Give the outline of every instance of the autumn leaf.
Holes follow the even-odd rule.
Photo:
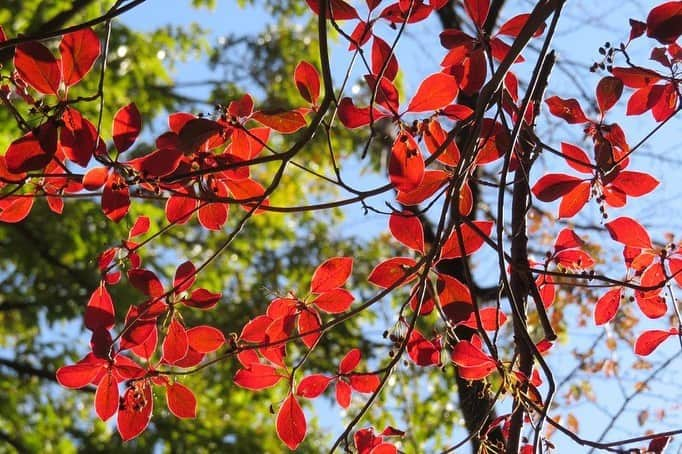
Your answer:
[[[276,421],[277,433],[281,441],[288,446],[290,450],[295,450],[305,438],[307,429],[305,417],[299,404],[291,392],[284,401],[278,412]]]

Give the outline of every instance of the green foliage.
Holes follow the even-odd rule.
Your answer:
[[[236,368],[235,361],[224,362],[196,378],[181,379],[189,388],[200,389],[199,418],[188,423],[168,414],[162,389],[157,387],[154,422],[144,436],[124,445],[112,432],[111,425],[97,422],[89,400],[80,394],[62,390],[52,381],[55,369],[80,357],[87,348],[88,339],[82,338],[82,312],[89,296],[99,281],[96,256],[126,238],[133,219],[142,214],[150,216],[152,233],[166,225],[162,204],[133,204],[133,211],[119,224],[108,223],[97,203],[84,200],[67,201],[63,216],[54,215],[41,199],[26,222],[0,225],[0,349],[0,410],[0,437],[18,452],[148,452],[154,448],[166,452],[238,452],[277,452],[281,447],[272,428],[273,417],[266,412],[271,403],[276,409],[279,392],[245,392],[231,383]],[[290,77],[300,59],[319,65],[314,23],[301,21],[304,2],[270,3],[277,22],[258,36],[236,37],[221,48],[210,49],[205,37],[208,32],[195,23],[183,28],[166,26],[145,34],[128,28],[119,21],[113,21],[103,88],[104,100],[78,104],[85,117],[96,120],[102,107],[101,135],[108,141],[112,119],[117,109],[134,100],[146,122],[164,112],[186,109],[198,110],[207,103],[226,104],[244,92],[255,90],[259,105],[271,108],[292,107],[301,101]],[[224,294],[217,310],[209,314],[185,309],[183,316],[190,323],[210,323],[228,333],[238,331],[248,319],[261,312],[275,295],[292,290],[306,293],[312,270],[325,258],[336,255],[352,255],[360,246],[357,241],[340,235],[334,226],[342,219],[340,209],[324,214],[275,214],[253,218],[235,242],[200,276],[199,285]],[[197,263],[217,249],[243,212],[234,206],[224,232],[208,233],[195,224],[171,230],[142,252],[144,263],[169,282],[181,257]],[[199,105],[174,87],[173,70],[178,62],[195,60],[207,54],[213,70],[248,71],[241,77],[232,77],[212,85],[211,94]],[[0,21],[9,37],[38,30],[45,23],[66,11],[64,1],[9,1],[0,6]],[[330,187],[309,188],[309,174],[300,170],[285,178],[272,201],[273,205],[322,200],[331,196]],[[357,323],[346,324],[324,340],[311,359],[312,366],[331,371],[338,365],[331,361],[353,347],[351,333],[359,333]],[[329,159],[327,137],[319,134],[303,159],[323,169]],[[70,14],[60,28],[101,14],[114,3],[91,2]],[[0,109],[0,151],[20,134],[6,109]],[[102,63],[98,62],[90,75],[70,93],[71,97],[96,95]],[[128,285],[112,289],[119,315],[134,301],[142,301],[142,295]],[[361,140],[347,133],[336,134],[331,145],[337,154],[349,154]],[[379,246],[354,264],[357,275],[367,275],[374,259],[384,252]],[[309,436],[299,452],[317,452],[316,444],[323,435]],[[214,8],[215,1],[192,1],[194,7]],[[40,124],[42,116],[23,112],[31,124]],[[152,144],[138,143],[129,155],[150,148]],[[236,46],[240,53],[240,66],[232,65]],[[275,149],[286,149],[292,142],[274,142]],[[94,29],[103,38],[106,30],[102,24]],[[55,49],[57,40],[45,43]]]

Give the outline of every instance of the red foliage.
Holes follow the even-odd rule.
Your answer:
[[[128,441],[144,432],[153,414],[153,386],[164,387],[168,409],[179,419],[197,416],[197,396],[175,378],[207,367],[204,357],[221,351],[220,360],[235,357],[241,366],[232,379],[237,386],[254,391],[283,386],[275,424],[278,437],[293,451],[304,441],[308,428],[298,397],[317,399],[333,384],[337,404],[348,409],[354,392],[376,396],[404,353],[418,367],[455,365],[459,377],[473,382],[498,373],[502,392],[512,394],[529,419],[538,417],[527,410],[540,404],[540,373],[520,363],[503,359],[496,343],[501,327],[512,317],[515,343],[525,342],[537,359],[551,347],[547,324],[558,323],[542,312],[556,303],[558,286],[582,286],[593,279],[612,285],[594,304],[594,323],[598,326],[615,321],[628,286],[643,316],[659,320],[669,312],[663,289],[672,282],[682,285],[682,253],[672,246],[659,247],[642,223],[624,214],[602,225],[613,240],[622,245],[627,279],[619,281],[595,274],[592,250],[572,229],[562,229],[544,259],[531,260],[525,243],[521,261],[514,261],[519,251],[504,244],[525,237],[528,225],[510,226],[501,199],[499,211],[479,220],[481,185],[497,186],[502,197],[514,174],[514,198],[522,185],[523,201],[514,199],[509,208],[526,220],[537,202],[558,202],[558,218],[573,218],[594,198],[605,220],[607,207],[625,208],[629,197],[642,197],[660,184],[652,174],[627,169],[633,152],[619,123],[606,122],[626,93],[628,115],[650,114],[661,124],[680,110],[680,81],[682,1],[669,1],[651,9],[645,22],[632,19],[628,44],[609,50],[608,62],[623,52],[627,66],[608,65],[594,92],[599,119],[589,118],[578,99],[549,96],[544,101],[551,115],[581,128],[591,148],[563,142],[558,151],[535,136],[534,125],[541,116],[541,100],[520,92],[525,88],[508,66],[525,60],[518,49],[545,33],[544,16],[524,12],[504,22],[495,34],[486,28],[491,8],[490,0],[464,0],[462,6],[470,21],[469,33],[449,28],[439,35],[444,54],[438,71],[422,79],[401,110],[398,77],[400,67],[392,42],[375,34],[380,20],[395,29],[423,21],[448,4],[445,0],[391,2],[378,11],[381,1],[367,0],[367,17],[345,0],[306,0],[313,13],[334,21],[352,21],[348,50],[360,53],[365,64],[363,107],[356,98],[337,96],[329,85],[328,61],[322,61],[324,79],[314,64],[303,60],[294,69],[293,82],[305,104],[273,111],[260,106],[251,94],[241,94],[209,118],[181,112],[169,114],[167,131],[157,137],[151,150],[133,158],[121,159],[135,145],[144,124],[134,102],[120,108],[114,115],[110,145],[100,136],[99,125],[82,115],[68,91],[90,73],[101,53],[100,39],[92,29],[83,27],[60,38],[59,57],[38,40],[22,39],[13,56],[14,73],[0,89],[6,104],[24,103],[43,115],[12,142],[0,161],[0,222],[19,223],[29,215],[36,198],[45,196],[50,210],[61,215],[67,194],[98,195],[104,215],[113,222],[124,220],[138,199],[164,197],[167,226],[189,223],[194,216],[203,230],[219,231],[234,223],[231,205],[240,205],[246,222],[251,216],[285,208],[269,205],[269,199],[294,156],[323,124],[326,130],[368,128],[367,152],[377,135],[377,121],[393,128],[386,156],[387,184],[375,193],[353,190],[341,181],[333,149],[333,165],[339,181],[324,179],[352,192],[366,209],[368,196],[394,189],[402,208],[388,213],[389,234],[412,255],[389,257],[374,266],[366,280],[380,289],[375,296],[353,309],[354,295],[345,286],[365,279],[353,271],[353,257],[329,257],[312,271],[308,291],[279,293],[242,326],[240,335],[226,335],[214,325],[193,325],[185,311],[213,309],[222,295],[194,286],[197,276],[214,257],[196,266],[188,260],[178,266],[169,289],[157,273],[142,265],[141,248],[166,228],[150,233],[152,223],[145,215],[136,218],[127,237],[96,258],[101,279],[84,308],[84,326],[92,332],[91,349],[82,360],[58,369],[55,379],[66,388],[95,387],[95,412],[104,422],[116,414],[120,438]],[[382,368],[357,371],[362,357],[360,348],[351,348],[339,362],[336,373],[302,373],[301,367],[329,330],[410,282],[414,282],[387,337],[393,344]],[[470,281],[468,259],[485,246],[498,252],[500,273],[510,273],[499,293],[512,302],[512,313],[497,307],[479,307],[477,288]],[[359,453],[381,454],[398,452],[387,438],[404,436],[402,431],[390,427],[377,435],[371,427],[356,431],[352,439]],[[651,58],[667,70],[635,66],[627,55],[629,43],[645,35],[665,46],[655,48]],[[544,149],[559,155],[577,175],[546,171],[530,186],[530,166]],[[635,354],[650,355],[669,337],[680,335],[677,328],[644,330],[634,343]],[[139,292],[139,299],[119,315],[109,289],[125,281]],[[526,331],[525,304],[515,300],[534,300],[547,339],[535,340],[535,331]],[[505,415],[490,423],[508,436],[514,415]],[[464,267],[462,281],[442,271],[453,260]],[[441,204],[444,208],[439,222],[431,226],[426,211]],[[273,149],[283,139],[277,135],[293,135],[290,151],[279,152]],[[266,180],[263,164],[279,161],[282,169]],[[653,438],[649,450],[661,453],[668,438]],[[466,106],[460,94],[482,97]],[[502,175],[498,184],[485,181],[491,174]],[[469,333],[465,339],[453,334],[463,328]],[[7,40],[0,27],[0,42]],[[527,444],[520,451],[533,452]]]

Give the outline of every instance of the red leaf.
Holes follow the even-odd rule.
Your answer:
[[[575,99],[563,99],[557,96],[549,97],[545,101],[552,114],[563,119],[570,124],[579,124],[587,122],[588,120],[580,106],[579,102]]]
[[[619,78],[608,76],[601,79],[597,86],[596,95],[597,100],[600,111],[603,115],[616,104],[622,95],[623,87],[623,83]]]
[[[187,335],[189,346],[193,349],[201,353],[210,353],[220,348],[225,342],[225,337],[221,331],[211,326],[205,325],[200,325],[187,330]]]
[[[229,212],[229,205],[224,203],[203,203],[198,210],[198,221],[205,229],[216,231],[220,230],[227,221]]]
[[[230,154],[244,160],[248,160],[253,159],[259,155],[265,147],[269,139],[271,129],[266,127],[258,127],[247,130],[235,129],[232,133],[232,143],[229,149]],[[245,174],[248,178],[248,173]],[[248,171],[248,168],[244,169]]]
[[[469,118],[473,114],[473,110],[467,106],[463,105],[456,104],[452,104],[440,110],[440,114],[449,118],[454,121],[463,121]]]
[[[342,313],[348,310],[354,300],[354,296],[348,291],[344,289],[334,289],[320,294],[312,303],[324,312],[332,314]]]
[[[442,73],[435,73],[425,78],[421,83],[414,96],[408,105],[407,112],[423,112],[436,110],[446,106],[454,100],[458,92],[458,88],[456,80],[452,76]]]
[[[19,174],[19,173],[42,169],[51,161],[57,149],[57,129],[52,122],[48,122],[33,131],[31,131],[22,137],[13,141],[7,150],[5,156],[7,168],[11,173]]]
[[[612,69],[612,74],[621,80],[625,86],[632,88],[643,88],[654,84],[660,80],[661,76],[654,71],[642,68],[617,67]]]
[[[336,384],[335,391],[335,396],[338,403],[341,407],[345,409],[350,406],[351,399],[352,389],[348,383],[339,379]]]
[[[101,51],[101,46],[99,38],[91,28],[86,28],[64,35],[59,46],[61,57],[62,79],[68,88],[69,87],[79,82],[91,70]]]
[[[146,371],[130,358],[123,355],[116,355],[114,359],[114,365],[112,369],[114,376],[118,381],[133,380],[141,378],[146,375]],[[110,337],[108,332],[106,336]]]
[[[148,425],[151,418],[153,407],[153,398],[150,386],[145,383],[141,391],[138,389],[128,388],[125,393],[117,417],[117,427],[123,441],[127,441],[136,437],[144,431]]]
[[[562,250],[567,249],[582,247],[585,243],[574,231],[568,228],[563,228],[560,232],[556,239],[554,244],[554,248],[557,252]]]
[[[398,284],[402,285],[417,277],[414,271],[408,274],[407,270],[415,266],[416,262],[412,258],[402,257],[395,257],[387,260],[381,263],[374,268],[368,277],[369,282],[383,288],[390,288]]]
[[[408,211],[404,211],[401,213],[392,213],[389,219],[389,228],[395,239],[410,249],[415,250],[423,254],[425,251],[423,227],[420,220],[415,214]]]
[[[109,169],[106,167],[96,167],[87,171],[84,175],[82,183],[85,189],[92,191],[100,189],[106,182],[108,177],[108,173]]]
[[[445,315],[452,324],[456,324],[468,319],[473,311],[472,299],[469,289],[457,279],[447,275],[442,274],[438,276],[437,285],[437,289],[440,301]]]
[[[281,406],[277,415],[276,425],[278,437],[292,450],[295,450],[305,438],[307,428],[304,414],[298,402],[291,392]]]
[[[82,360],[75,364],[61,367],[56,371],[56,379],[61,386],[72,389],[78,389],[89,385],[106,365],[106,361],[95,358],[91,353]]]
[[[602,192],[603,198],[607,205],[618,208],[622,207],[626,205],[627,199],[626,194],[614,187],[610,186],[602,186]]]
[[[360,361],[362,356],[361,352],[357,347],[351,350],[344,356],[339,365],[338,370],[339,375],[345,375],[351,372],[356,368]]]
[[[255,202],[248,202],[243,204],[242,206],[246,211],[250,211],[255,204],[260,203],[260,207],[266,207],[269,203],[267,199],[261,202],[259,201],[265,197],[265,189],[257,182],[251,179],[245,179],[239,181],[227,180],[226,183],[234,198],[240,201],[247,200],[255,200]],[[254,214],[258,214],[264,211],[260,208],[255,210]]]
[[[672,437],[666,436],[660,436],[653,438],[650,442],[646,451],[652,454],[662,454],[669,444]]]
[[[363,393],[374,393],[378,388],[381,382],[379,376],[372,374],[355,374],[348,377],[349,378],[351,387],[356,391]]]
[[[175,363],[176,367],[188,368],[193,367],[199,364],[203,359],[205,355],[201,353],[197,352],[190,347],[185,357]]]
[[[674,114],[678,103],[678,97],[676,85],[672,83],[668,83],[663,88],[660,98],[652,108],[652,114],[657,123],[666,120]]]
[[[410,357],[417,365],[424,366],[438,366],[441,364],[440,355],[440,349],[432,342],[427,339],[416,329],[414,329],[407,344],[407,350]]]
[[[572,249],[560,251],[554,255],[554,261],[565,268],[572,269],[586,269],[591,267],[594,265],[594,261],[590,255],[582,250]]]
[[[225,139],[220,135],[224,129],[221,125],[214,121],[206,118],[195,118],[189,114],[181,113],[177,113],[170,116],[169,121],[171,128],[179,135],[179,139],[184,151],[194,152],[203,147],[207,149],[211,149],[223,144]],[[176,127],[181,129],[176,131]]]
[[[389,45],[382,39],[380,37],[374,36],[371,51],[371,62],[372,74],[377,77],[381,76],[385,77],[389,80],[393,81],[395,78],[399,69],[398,62]],[[381,71],[384,66],[386,67],[382,75]]]
[[[173,173],[179,166],[183,157],[183,152],[176,148],[164,148],[152,152],[140,158],[129,161],[130,165],[138,169],[144,178],[152,177],[153,178],[159,178]]]
[[[222,293],[214,293],[202,288],[200,288],[193,291],[190,296],[188,300],[183,300],[183,303],[188,306],[204,310],[213,309],[222,296]]]
[[[610,222],[606,223],[605,226],[609,232],[610,236],[616,241],[628,246],[640,248],[652,248],[652,244],[648,232],[638,222],[628,217],[620,217]]]
[[[594,167],[592,164],[590,159],[585,151],[578,147],[569,143],[562,142],[561,147],[561,153],[563,154],[567,164],[576,170],[582,173],[590,174],[594,173]]]
[[[589,200],[591,192],[591,183],[585,180],[563,197],[560,204],[558,216],[560,218],[571,218],[581,210]]]
[[[396,139],[393,145],[391,152],[388,169],[390,180],[398,191],[408,192],[417,188],[423,180],[425,171],[425,164],[422,154],[412,136],[407,133],[402,133]]]
[[[433,154],[440,151],[439,149],[441,148],[448,138],[446,133],[436,118],[428,122],[428,128],[423,133],[423,138],[429,152]],[[440,162],[454,167],[459,163],[460,157],[460,152],[455,141],[451,139],[450,141],[443,151],[438,154],[437,160]]]
[[[166,400],[169,411],[177,417],[182,419],[187,418],[196,418],[197,402],[194,393],[187,387],[177,382],[175,382],[166,386]]]
[[[531,15],[527,13],[524,14],[520,14],[510,19],[502,25],[496,35],[503,35],[510,36],[516,38],[521,32],[523,28],[526,24]],[[541,27],[533,34],[533,37],[537,37],[543,34],[545,27],[544,22]]]
[[[296,298],[274,298],[268,306],[266,314],[273,319],[285,317],[294,317],[297,313],[299,303]]]
[[[4,184],[9,183],[23,183],[27,176],[25,172],[20,172],[14,173],[10,172],[7,166],[6,156],[2,155],[4,156],[0,156],[0,186],[4,186]]]
[[[265,332],[268,327],[273,321],[272,317],[265,315],[260,315],[251,320],[243,327],[239,338],[243,341],[253,343],[261,343],[265,341],[266,337]]]
[[[148,216],[141,215],[137,218],[134,224],[131,228],[129,232],[128,238],[130,239],[147,233],[150,227],[150,220]]]
[[[254,103],[252,98],[249,94],[245,94],[240,98],[231,102],[228,107],[228,113],[234,117],[243,118],[250,117],[253,112]]]
[[[422,181],[418,187],[410,191],[404,192],[399,192],[397,199],[399,202],[405,205],[417,205],[431,196],[448,181],[449,175],[447,172],[439,170],[426,170]]]
[[[494,38],[490,40],[490,46],[491,54],[494,59],[498,61],[504,61],[511,48],[512,47],[499,38]],[[522,55],[518,55],[514,61],[514,63],[521,63],[525,61],[525,59]]]
[[[384,77],[380,79],[372,75],[365,75],[365,80],[369,87],[370,91],[376,95],[375,102],[383,107],[387,110],[396,115],[398,111],[400,102],[399,97],[399,93],[396,87],[388,78]]]
[[[189,348],[188,336],[182,324],[174,318],[169,325],[167,333],[162,345],[163,358],[168,364],[173,364],[185,357]]]
[[[553,280],[551,276],[546,276],[542,275],[537,277],[536,281],[544,307],[546,308],[550,307],[553,303],[556,295],[556,291]]]
[[[129,188],[123,181],[121,177],[116,174],[110,174],[106,184],[104,188],[101,200],[102,208],[105,215],[111,220],[118,223],[127,213],[129,209],[130,203]]]
[[[329,377],[319,374],[313,374],[302,379],[297,388],[296,395],[310,399],[318,398],[327,388],[333,377]]]
[[[31,196],[21,197],[6,196],[0,200],[0,222],[11,223],[16,223],[21,221],[29,215],[35,199]]]
[[[481,165],[496,161],[511,147],[511,139],[506,127],[490,118],[484,118],[479,141],[478,155],[476,159],[476,164]]]
[[[570,175],[550,173],[542,176],[535,184],[532,189],[533,194],[540,200],[544,202],[550,202],[562,197],[570,192],[583,182],[583,180],[579,178]]]
[[[372,25],[360,19],[350,35],[348,50],[351,51],[358,49],[358,47],[362,47],[372,36]]]
[[[408,17],[408,14],[410,2],[405,0],[401,0],[388,6],[380,13],[380,17],[394,24],[411,23],[419,22],[427,18],[433,10],[431,6],[426,4],[421,0],[415,1]]]
[[[352,271],[353,261],[352,257],[335,257],[327,260],[317,267],[313,274],[310,287],[312,293],[324,293],[340,287],[344,285],[350,276]]]
[[[56,95],[59,89],[61,80],[61,72],[59,63],[49,49],[39,42],[33,41],[17,46],[14,58],[14,65],[21,78],[37,91],[43,94],[51,94]]]
[[[479,313],[481,321],[481,325],[480,328],[486,331],[493,331],[498,329],[506,322],[507,318],[505,314],[497,309],[492,307],[488,307],[480,309]],[[469,327],[473,329],[479,329],[475,314],[472,312],[468,319],[461,324]]]
[[[288,134],[295,132],[307,125],[306,121],[302,114],[295,110],[288,111],[268,113],[260,111],[254,112],[252,119],[281,133]]]
[[[194,212],[197,208],[199,203],[197,199],[188,197],[172,195],[167,199],[165,210],[167,220],[173,224],[184,224],[188,222]]]
[[[677,40],[682,32],[682,1],[670,1],[662,4],[654,8],[650,11],[646,21],[647,25],[647,36],[655,39],[664,44],[672,44]]]
[[[479,348],[475,346],[469,341],[464,340],[457,343],[454,347],[452,353],[452,361],[459,366],[464,367],[481,367],[490,364],[494,364],[494,360],[487,355]]]
[[[320,76],[316,68],[311,64],[305,61],[301,61],[295,69],[294,76],[295,83],[299,92],[304,99],[312,104],[316,104],[320,93]]]
[[[51,196],[47,195],[46,198],[47,204],[51,211],[57,214],[61,214],[63,213],[64,203],[63,199],[59,197]]]
[[[144,342],[151,336],[156,327],[156,320],[144,320],[138,317],[139,311],[136,306],[131,306],[126,315],[126,329],[122,337],[121,344],[121,350],[142,344]]]
[[[398,454],[398,449],[393,444],[386,442],[382,442],[371,449],[370,454]]]
[[[635,353],[642,356],[646,356],[650,354],[663,342],[669,337],[676,334],[676,333],[670,331],[656,330],[647,330],[640,335],[636,341],[634,349]]]
[[[636,197],[642,196],[651,192],[659,185],[659,181],[649,174],[647,173],[632,171],[621,171],[610,184],[612,186],[620,190],[629,196]]]
[[[479,233],[467,224],[461,224],[459,227],[461,234],[464,247],[464,253],[461,249],[457,229],[454,229],[442,246],[440,259],[456,258],[471,255],[482,247],[486,239],[479,234]],[[488,238],[492,231],[493,221],[473,221],[473,224]]]
[[[114,117],[113,124],[113,141],[118,151],[122,153],[129,149],[133,144],[137,138],[141,130],[141,117],[135,103],[131,103],[118,110]]]
[[[119,391],[116,379],[115,379],[110,371],[104,375],[103,379],[99,383],[95,395],[95,409],[97,414],[102,421],[106,421],[118,411],[119,401]]]
[[[381,2],[381,0],[366,0],[366,2],[370,11],[373,11]]]
[[[611,321],[615,316],[619,307],[623,288],[619,287],[614,289],[610,290],[601,297],[600,297],[595,306],[594,311],[594,320],[596,325],[599,326]]]
[[[86,327],[93,331],[100,329],[111,329],[115,323],[115,315],[113,303],[109,293],[104,285],[101,284],[92,294],[87,305],[84,316],[84,322]]]
[[[164,289],[162,284],[157,276],[152,271],[140,268],[129,269],[127,274],[131,284],[142,293],[153,298],[157,298],[164,294]]]
[[[248,368],[254,364],[260,364],[260,358],[258,354],[255,350],[241,350],[237,355],[237,359],[243,367]]]
[[[335,20],[349,20],[358,18],[358,13],[351,5],[342,0],[332,0],[328,2],[326,12],[326,18],[329,19],[333,18]],[[306,0],[306,2],[315,14],[319,15],[320,9],[320,0]]]
[[[176,294],[183,292],[189,289],[193,284],[196,278],[196,269],[191,261],[186,261],[179,265],[176,270],[173,282],[173,287]]]
[[[361,454],[367,454],[374,453],[373,449],[379,448],[383,444],[383,437],[375,435],[372,427],[359,430],[354,433],[354,443],[358,453]],[[382,451],[381,454],[392,454],[396,452],[395,449],[392,453],[389,451]]]
[[[302,334],[308,332],[312,333],[304,335],[301,338],[304,344],[309,348],[313,348],[321,336],[322,335],[320,331],[321,321],[319,315],[315,309],[305,309],[298,315],[297,326],[299,334]]]
[[[134,354],[141,358],[145,360],[149,360],[156,351],[157,347],[158,339],[158,331],[155,324],[153,328],[151,333],[144,342],[135,346],[131,347],[130,351]]]
[[[655,262],[645,269],[640,278],[640,285],[644,287],[651,287],[656,289],[648,291],[635,290],[635,299],[642,313],[649,318],[653,319],[661,317],[667,312],[667,306],[665,298],[660,296],[662,289],[666,282],[666,275],[661,262]]]
[[[246,369],[241,369],[236,372],[234,379],[234,383],[240,387],[252,390],[260,390],[270,388],[276,385],[283,377],[274,367],[266,365],[253,363]]]
[[[629,24],[630,22],[631,29],[629,37],[629,42],[643,35],[646,30],[646,23],[633,19],[629,19]]]
[[[464,0],[464,5],[468,15],[469,15],[478,28],[482,28],[488,15],[490,7],[490,0]]]
[[[106,152],[106,146],[103,140],[99,136],[95,127],[88,119],[84,118],[80,112],[72,108],[67,108],[62,115],[64,126],[61,130],[59,141],[62,150],[68,159],[82,167],[86,167],[93,155],[100,155]]]
[[[368,125],[373,121],[376,121],[389,115],[381,112],[376,109],[371,109],[371,115],[370,112],[370,107],[364,107],[360,108],[355,106],[352,99],[348,97],[340,99],[338,106],[338,113],[340,121],[346,128],[353,129]]]
[[[192,114],[184,112],[177,112],[169,115],[168,120],[169,127],[172,132],[179,134],[186,125],[192,120],[197,118]],[[211,122],[209,119],[208,123],[215,125],[215,122]]]

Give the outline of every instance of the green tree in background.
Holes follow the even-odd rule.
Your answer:
[[[92,426],[91,406],[83,405],[83,395],[61,392],[54,383],[54,371],[68,358],[77,359],[88,346],[80,334],[83,305],[99,281],[94,258],[117,238],[126,239],[131,221],[112,224],[105,218],[97,201],[81,199],[65,208],[65,218],[55,218],[45,204],[37,204],[30,219],[18,224],[0,225],[2,252],[1,314],[4,355],[0,355],[3,393],[0,399],[0,445],[21,452],[61,452],[138,451],[156,446],[191,451],[203,446],[208,451],[227,449],[278,450],[280,446],[268,424],[270,416],[253,410],[261,401],[264,409],[272,399],[266,394],[258,396],[228,385],[236,369],[233,364],[223,364],[211,370],[200,385],[205,391],[200,401],[205,413],[200,426],[185,422],[178,424],[172,414],[159,417],[146,439],[121,445],[102,422]],[[218,81],[205,99],[191,99],[175,88],[171,71],[175,63],[209,54],[213,66],[230,68],[234,62],[221,60],[236,47],[258,78],[253,81],[263,90],[265,102],[277,106],[289,106],[297,91],[289,77],[298,60],[315,55],[316,45],[302,45],[287,27],[282,27],[281,36],[266,47],[258,44],[258,36],[234,36],[234,42],[209,50],[204,30],[195,23],[184,28],[163,27],[148,33],[135,32],[116,19],[111,25],[109,58],[104,80],[105,98],[134,101],[145,119],[164,112],[188,109],[200,113],[216,102],[226,103],[242,92],[238,82]],[[200,277],[207,287],[224,290],[225,297],[220,309],[205,317],[228,332],[235,331],[257,312],[269,295],[287,282],[299,282],[320,258],[355,249],[354,239],[331,234],[331,226],[340,219],[340,211],[323,216],[302,215],[260,218],[247,227],[221,260]],[[69,3],[37,1],[33,2],[8,2],[0,8],[0,20],[7,36],[55,31],[103,15],[115,2],[86,1]],[[149,255],[154,270],[170,274],[175,256],[200,257],[216,247],[220,239],[194,227],[187,231],[167,234]],[[7,109],[0,109],[2,128],[0,148],[5,149],[20,132]],[[287,184],[279,193],[282,200],[315,197],[315,191],[304,191],[305,184]],[[150,217],[156,228],[163,226],[163,204],[142,207],[136,212]],[[89,77],[76,87],[76,96],[88,96],[97,91],[98,77]],[[108,130],[118,106],[105,102],[101,105],[103,131]],[[85,117],[98,118],[98,100],[78,105]],[[129,288],[117,288],[114,298],[124,304],[138,296]],[[3,49],[1,56],[7,68],[12,58],[11,49]],[[132,153],[145,153],[152,145],[142,141]],[[348,344],[342,331],[336,340],[337,345]],[[167,58],[160,60],[157,49],[167,49]],[[197,8],[212,6],[208,2],[195,2]],[[302,12],[301,4],[286,11]],[[296,176],[299,182],[305,181],[306,173]],[[307,242],[311,238],[321,239],[312,245]],[[106,31],[101,25],[95,29],[102,34]]]
[[[0,95],[0,153],[10,149],[0,162],[0,418],[0,452],[283,452],[285,444],[300,453],[340,449],[365,453],[383,437],[386,452],[461,452],[549,452],[556,428],[583,449],[620,449],[634,441],[657,453],[680,428],[665,418],[665,398],[634,404],[650,388],[668,392],[671,366],[679,356],[643,358],[669,337],[679,336],[679,314],[674,294],[679,268],[675,239],[637,225],[609,223],[627,201],[652,191],[659,182],[643,170],[617,182],[619,172],[638,169],[640,150],[679,113],[680,2],[664,2],[664,14],[632,1],[639,21],[615,23],[560,0],[529,2],[505,0],[359,1],[241,1],[239,7],[259,10],[264,24],[257,31],[225,30],[217,41],[202,22],[161,26],[141,33],[125,20],[158,0],[96,1],[8,0],[0,6]],[[12,75],[22,67],[14,56],[35,37],[54,55],[60,55],[60,38],[90,22],[103,50],[90,72],[61,99],[64,86],[42,97],[35,84],[50,83],[50,74],[23,75],[29,86],[22,100]],[[147,375],[88,380],[77,392],[63,390],[64,375],[91,350],[113,367],[115,343],[137,327],[125,315],[165,300],[158,324],[158,354],[137,363]],[[33,134],[43,149],[45,124],[59,132],[60,147],[70,126],[70,102],[103,136],[109,151],[90,153],[87,167],[59,157],[40,165],[21,159],[27,180],[18,183],[7,169],[19,137]],[[153,418],[142,434],[124,443],[111,420],[103,422],[93,413],[92,398],[106,380],[122,386],[119,417],[136,385],[153,386]],[[589,56],[602,79],[589,80],[589,65],[555,58],[550,38],[560,41],[562,21],[587,22],[587,15],[614,26],[604,39],[625,40],[624,46],[595,44]],[[212,326],[225,336],[220,350],[186,371],[167,360],[173,326]],[[32,195],[28,180],[61,176],[84,184],[98,166],[117,178],[86,192],[59,192],[65,206],[59,216],[41,188],[28,216],[13,220],[9,201]],[[167,290],[184,286],[173,274],[186,259],[199,267],[193,287],[222,294],[211,312],[181,306],[191,292]],[[321,313],[313,299],[337,290],[328,307],[338,307],[342,287],[352,291],[354,305],[322,312],[320,339],[305,334],[301,315]],[[194,391],[199,416],[180,420],[168,400],[175,382]],[[114,344],[108,344],[108,312],[89,319],[85,308],[102,287],[110,291],[115,315]],[[604,412],[603,433],[582,437],[576,401]],[[622,139],[615,106],[621,97],[629,114],[654,116],[644,132],[626,128]],[[628,46],[645,33],[654,40],[656,72]],[[624,414],[637,408],[637,423],[613,444],[603,442]],[[269,130],[267,139],[247,142],[261,154],[239,151],[237,130],[253,134],[255,124]],[[168,206],[191,196],[199,199],[188,224]],[[119,213],[108,193],[129,189],[132,203]],[[616,379],[622,396],[604,404],[596,396]],[[287,333],[286,364],[275,365],[279,332]],[[221,2],[194,0],[182,10],[213,11]],[[162,170],[170,158],[148,159],[172,148],[179,153],[172,171]],[[263,365],[281,374],[269,385],[254,370]],[[529,66],[514,76],[512,63],[522,50]],[[572,86],[558,98],[549,73]],[[126,152],[117,143],[125,133],[137,140]],[[240,165],[263,190],[246,188]],[[168,294],[160,296],[149,273],[160,277]],[[376,266],[392,256],[401,263],[387,270]],[[342,414],[343,394],[354,389],[350,407]],[[409,164],[416,154],[427,161],[417,172]],[[300,402],[308,419],[302,430],[296,407]],[[558,218],[543,202],[560,201]],[[118,256],[102,265],[106,251],[116,247]],[[332,405],[332,417],[309,418]],[[144,125],[140,135],[134,126],[137,110]],[[527,103],[530,121],[518,120]],[[151,224],[134,235],[143,218]],[[120,284],[108,273],[122,271]],[[556,340],[550,356],[540,355]],[[367,114],[359,106],[379,106]],[[139,251],[142,266],[130,259]],[[648,229],[649,218],[635,218]],[[578,143],[587,153],[565,145]]]

